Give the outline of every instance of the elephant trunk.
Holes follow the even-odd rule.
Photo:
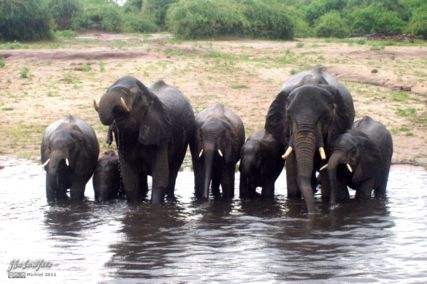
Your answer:
[[[328,172],[330,187],[330,206],[332,206],[336,204],[337,183],[337,166],[340,164],[345,162],[345,158],[343,153],[334,152],[330,158],[328,162]]]
[[[204,176],[203,197],[203,198],[208,199],[209,197],[209,189],[212,177],[212,172],[214,160],[215,151],[214,147],[208,147],[208,149],[204,149],[204,169],[205,171]]]
[[[298,186],[302,193],[309,213],[314,213],[314,200],[312,187],[311,183],[311,179],[313,171],[313,162],[315,150],[315,136],[311,133],[306,134],[301,134],[297,135],[294,141],[295,151],[297,166],[297,174],[298,172],[297,180]]]

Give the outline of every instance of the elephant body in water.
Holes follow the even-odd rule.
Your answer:
[[[102,123],[109,126],[117,140],[121,175],[126,196],[128,201],[133,203],[142,201],[148,192],[147,175],[152,175],[153,181],[151,200],[153,204],[163,203],[165,196],[169,199],[174,200],[175,181],[180,167],[183,161],[188,145],[193,138],[195,122],[193,110],[187,98],[176,88],[167,84],[163,81],[158,81],[149,88],[135,78],[128,76],[120,79],[113,84],[101,98],[99,108],[95,105]]]
[[[312,181],[315,180],[315,174],[327,161],[328,154],[332,151],[334,141],[341,134],[352,127],[355,114],[352,97],[349,91],[331,75],[317,68],[313,70],[302,72],[294,75],[287,80],[269,108],[264,128],[273,135],[275,139],[287,147],[284,157],[286,161],[286,170],[288,198],[300,198],[302,192],[309,212],[314,212],[314,202]],[[322,190],[322,195],[326,195],[329,188],[327,175],[321,174]]]
[[[275,182],[282,170],[284,165],[284,161],[281,156],[282,156],[284,149],[283,145],[276,141],[272,135],[264,130],[260,130],[251,135],[244,144],[241,151],[241,159],[239,168],[240,172],[240,198],[249,198],[257,196],[256,190],[257,186],[262,187],[262,196],[271,198],[274,196]]]
[[[123,187],[122,189],[121,181],[119,165],[119,161],[118,157],[114,151],[110,150],[101,154],[94,172],[93,179],[93,186],[95,198],[96,201],[102,202],[124,197]]]
[[[55,122],[48,126],[44,132],[41,147],[41,161],[44,165],[46,172],[46,194],[48,202],[68,200],[67,189],[70,189],[70,196],[72,201],[81,201],[84,197],[85,186],[92,175],[95,169],[99,153],[99,144],[95,133],[92,127],[83,120],[69,116]]]
[[[356,189],[356,198],[361,199],[365,199],[370,198],[373,189],[377,198],[382,197],[385,195],[393,151],[393,146],[392,137],[390,133],[383,124],[367,116],[354,123],[353,129],[349,130],[338,138],[335,143],[334,150],[328,162],[328,171],[331,187],[330,204],[335,205],[337,193],[339,198],[343,194],[348,196],[347,186]]]
[[[195,177],[195,194],[197,198],[208,199],[210,183],[212,186],[212,192],[217,198],[220,194],[219,189],[220,185],[222,189],[222,196],[226,198],[232,198],[234,194],[235,167],[240,157],[240,151],[245,139],[245,135],[243,122],[236,114],[220,105],[216,104],[215,106],[205,109],[196,116],[196,131],[192,151],[193,164]]]

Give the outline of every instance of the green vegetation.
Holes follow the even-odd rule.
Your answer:
[[[3,68],[5,66],[5,62],[3,58],[0,58],[0,68]]]
[[[287,39],[312,36],[342,38],[351,35],[363,35],[377,33],[388,35],[407,33],[427,38],[427,1],[423,0],[251,0],[127,0],[122,6],[113,0],[0,0],[0,40],[13,41],[28,41],[50,39],[54,37],[74,37],[75,31],[96,30],[110,32],[136,32],[147,33],[161,31],[170,31],[178,37],[186,39],[228,37]]]
[[[30,78],[29,69],[26,67],[22,67],[20,70],[20,77],[24,79],[26,79]]]

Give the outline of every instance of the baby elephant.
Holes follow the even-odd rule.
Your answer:
[[[81,201],[84,197],[85,186],[92,175],[95,169],[99,153],[99,144],[95,133],[92,127],[84,121],[69,115],[63,119],[55,122],[48,126],[44,132],[41,147],[41,161],[46,171],[46,194],[48,202],[68,200],[67,189],[70,189],[70,196],[72,201]]]
[[[96,167],[93,177],[93,185],[95,196],[95,200],[99,202],[107,201],[112,200],[118,198],[123,198],[124,194],[122,190],[120,174],[119,165],[119,161],[118,157],[114,151],[110,150],[101,154]]]
[[[348,196],[346,185],[356,190],[356,199],[367,199],[371,197],[372,188],[375,192],[375,197],[382,197],[385,195],[393,150],[392,138],[390,133],[383,124],[366,116],[355,122],[353,128],[342,135],[335,141],[334,150],[328,162],[328,171],[331,188],[330,197],[330,204],[333,205],[336,203],[337,194],[342,194],[343,192]]]
[[[240,198],[252,198],[257,196],[256,190],[257,186],[262,187],[262,196],[271,198],[274,196],[275,182],[282,170],[284,165],[284,161],[281,156],[284,151],[284,147],[274,139],[272,135],[264,130],[259,130],[249,137],[243,146],[241,151],[240,172]]]

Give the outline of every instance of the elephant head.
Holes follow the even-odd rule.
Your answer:
[[[383,168],[381,156],[377,148],[367,135],[360,131],[353,129],[340,136],[335,142],[334,151],[329,159],[327,167],[331,189],[330,194],[330,205],[335,205],[336,201],[336,195],[338,190],[337,185],[337,175],[341,178],[345,178],[346,181],[350,181],[356,183],[363,181],[367,175],[372,176],[377,176],[377,171],[382,168]]]
[[[311,181],[315,160],[318,165],[321,159],[326,161],[328,152],[337,136],[351,127],[354,117],[354,110],[352,101],[350,95],[350,103],[347,103],[338,88],[326,83],[326,81],[315,84],[303,81],[299,84],[284,88],[277,96],[271,105],[267,115],[265,129],[271,133],[277,141],[279,141],[288,147],[283,158],[287,158],[291,155],[295,155],[292,159],[295,159],[297,175],[296,182],[304,197],[309,212],[314,212],[314,201]]]
[[[84,137],[81,131],[75,126],[63,124],[59,127],[60,129],[54,133],[53,133],[42,149],[43,165],[47,173],[47,182],[56,188],[60,188],[63,187],[62,183],[66,182],[61,178],[65,172],[78,171],[81,166],[81,163],[77,163],[80,151],[85,151],[84,147],[82,147]]]
[[[225,120],[218,118],[211,118],[210,120],[204,121],[198,129],[196,135],[196,152],[198,156],[197,159],[203,159],[204,173],[203,198],[207,199],[209,195],[209,186],[211,181],[214,164],[218,164],[222,165],[229,163],[235,162],[239,159],[239,155],[241,143],[235,132],[229,124]]]
[[[101,122],[105,125],[113,125],[113,128],[119,131],[123,131],[137,135],[139,143],[146,145],[164,145],[169,141],[171,134],[171,123],[165,107],[158,97],[139,81],[132,77],[127,76],[120,79],[113,84],[101,98],[99,106],[94,102],[95,108],[98,112]]]

